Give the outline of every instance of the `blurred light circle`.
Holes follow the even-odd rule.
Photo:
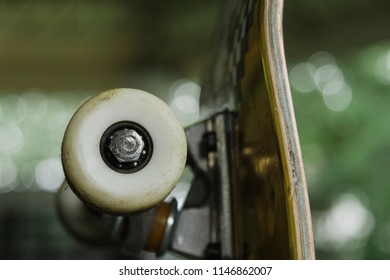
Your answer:
[[[25,101],[27,108],[26,121],[35,123],[40,121],[46,113],[48,105],[47,99],[44,93],[41,91],[37,89],[32,89],[34,90],[29,90],[25,92],[22,96]]]
[[[179,80],[174,83],[171,87],[170,92],[171,90],[172,99],[170,103],[170,107],[175,113],[181,122],[183,126],[185,126],[195,122],[199,117],[199,104],[200,92],[201,88],[198,84],[192,81],[188,80]]]
[[[315,88],[315,84],[313,78],[316,71],[316,68],[310,63],[300,63],[296,65],[295,65],[290,72],[290,81],[293,88],[299,92],[303,93],[307,93],[311,92],[316,89]]]
[[[182,95],[184,96],[179,96],[177,97],[173,100],[175,108],[176,108],[182,112],[188,114],[198,113],[199,111],[199,107],[198,100],[197,100],[191,96]]]
[[[27,190],[31,188],[34,182],[34,171],[33,167],[28,164],[26,164],[21,167],[19,167],[19,172],[20,184],[14,189],[17,191],[23,191]]]
[[[42,120],[42,124],[43,126],[48,128],[49,129],[61,128],[65,126],[68,115],[64,105],[59,101],[55,99],[48,99],[47,102],[47,109],[45,114]]]
[[[56,192],[64,180],[64,175],[60,158],[48,158],[43,160],[38,163],[35,169],[35,179],[40,189],[51,192]]]
[[[352,101],[353,97],[352,91],[350,87],[346,84],[344,84],[343,88],[337,92],[332,94],[324,94],[323,97],[324,102],[327,107],[328,108],[333,111],[338,112],[344,111],[344,110],[348,109]]]
[[[374,71],[376,74],[378,80],[382,83],[386,84],[390,84],[390,50],[386,50],[379,55],[376,61],[375,69]]]
[[[370,234],[374,226],[375,222],[373,215],[363,204],[359,198],[354,193],[347,193],[339,196],[335,201],[329,210],[319,215],[319,216],[316,220],[316,234],[317,238],[316,240],[320,246],[332,246],[337,248],[341,248],[360,239],[364,238]]]
[[[20,127],[16,124],[12,122],[8,122],[0,124],[0,130],[1,134],[0,141],[0,154],[7,155],[9,156],[14,155],[21,151],[24,145],[24,136],[23,132]]]
[[[0,101],[2,105],[2,119],[5,121],[13,122],[18,123],[22,122],[26,117],[27,106],[25,101],[24,100],[24,99],[17,95],[11,94],[3,97]]]
[[[177,97],[185,95],[187,96],[191,96],[195,98],[199,98],[201,88],[200,87],[198,84],[190,80],[180,80],[176,82],[175,82],[173,86],[173,92],[175,97]]]
[[[11,191],[15,186],[16,184],[17,174],[17,170],[15,165],[13,161],[9,158],[4,157],[0,157],[0,193],[3,193]]]
[[[324,95],[336,93],[341,90],[345,82],[343,73],[339,67],[331,64],[326,64],[317,69],[314,78],[315,84],[320,93]]]
[[[308,61],[310,63],[315,66],[314,67],[318,68],[324,65],[337,65],[336,60],[334,56],[328,52],[324,51],[320,51],[311,55]]]

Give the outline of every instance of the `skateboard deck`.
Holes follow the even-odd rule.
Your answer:
[[[289,84],[284,52],[282,29],[283,0],[258,0],[256,1],[230,1],[225,14],[222,18],[221,39],[208,78],[202,87],[201,104],[203,118],[208,120],[215,112],[227,110],[235,113],[232,143],[232,153],[227,167],[231,192],[231,221],[232,230],[230,237],[233,242],[229,245],[233,258],[266,259],[313,259],[315,255],[309,202],[303,164]]]

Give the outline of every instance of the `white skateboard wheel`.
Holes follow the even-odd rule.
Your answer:
[[[103,212],[114,214],[124,214],[149,208],[161,202],[170,193],[177,183],[185,166],[187,151],[185,133],[178,119],[166,104],[155,96],[143,91],[132,89],[114,89],[100,94],[90,99],[79,108],[70,121],[65,132],[62,147],[62,161],[65,174],[68,183],[79,198],[91,206]]]
[[[102,215],[95,212],[85,205],[74,193],[68,186],[65,181],[56,194],[56,205],[57,213],[65,229],[76,238],[86,243],[97,245],[110,245],[114,243],[111,232],[108,227],[104,225]]]

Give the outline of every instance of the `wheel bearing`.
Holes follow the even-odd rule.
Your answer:
[[[147,130],[141,125],[135,122],[129,121],[122,121],[113,124],[108,128],[106,130],[103,134],[100,141],[100,153],[106,165],[116,172],[127,174],[137,172],[144,168],[149,162],[153,153],[153,142],[151,137]],[[136,145],[132,150],[137,150],[135,155],[126,154],[126,152],[130,152],[126,148],[127,144],[125,135],[128,134],[131,138],[131,145]],[[124,147],[116,147],[121,144]]]

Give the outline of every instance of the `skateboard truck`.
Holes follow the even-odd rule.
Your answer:
[[[155,98],[146,93],[127,89],[121,89],[103,93],[86,102],[76,113],[70,122],[65,133],[62,154],[63,165],[67,180],[58,193],[57,202],[59,215],[65,226],[74,235],[89,242],[119,246],[128,256],[136,258],[144,251],[154,252],[157,256],[161,256],[169,249],[183,255],[199,258],[234,258],[232,203],[232,180],[229,176],[235,148],[235,117],[233,113],[224,112],[187,129],[185,136],[179,123],[170,115],[165,119],[160,115],[170,113],[159,110],[159,118],[169,123],[151,126],[148,122],[141,124],[142,117],[137,116],[115,116],[118,104],[123,104],[124,97],[129,104],[138,100],[150,98],[149,102],[156,102]],[[183,170],[187,156],[186,141],[187,137],[189,149],[187,164],[191,167],[195,177],[182,209],[178,209],[178,203],[174,197],[169,201],[163,201],[177,182]],[[144,191],[151,183],[159,186],[153,190],[167,189],[157,201],[149,194],[153,191]],[[160,182],[166,175],[167,165],[170,172],[174,172],[170,182]],[[150,108],[150,103],[135,105]],[[158,102],[159,109],[165,107]],[[86,220],[90,221],[84,226]]]
[[[231,174],[232,163],[235,159],[234,154],[236,142],[236,117],[234,113],[225,111],[190,127],[186,131],[189,150],[188,163],[194,173],[194,179],[183,208],[178,218],[178,223],[172,246],[172,251],[197,258],[218,259],[231,259],[236,257],[233,240],[234,231],[233,206],[232,201],[234,197],[233,186],[234,182]]]

